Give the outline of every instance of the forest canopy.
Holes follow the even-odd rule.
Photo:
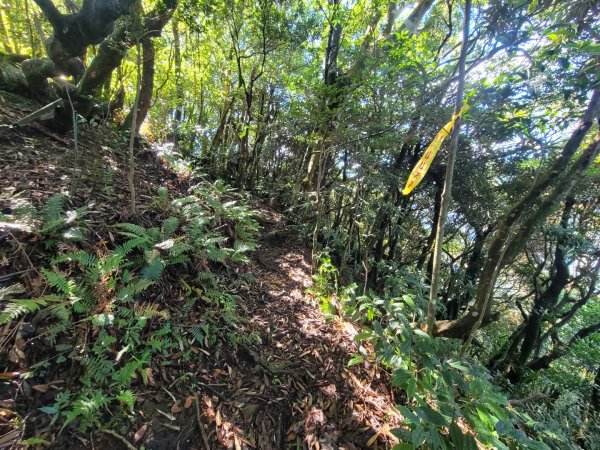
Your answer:
[[[306,448],[469,448],[600,448],[600,97],[600,2],[591,0],[431,0],[409,1],[371,0],[1,0],[0,5],[0,109],[20,95],[35,104],[18,117],[2,116],[6,134],[28,129],[83,150],[73,171],[94,166],[94,151],[86,152],[86,132],[109,135],[123,172],[121,197],[106,197],[126,206],[95,234],[104,247],[110,240],[112,260],[89,235],[82,243],[64,244],[56,229],[69,228],[59,199],[43,219],[55,192],[45,191],[37,201],[39,229],[21,240],[22,220],[11,203],[0,216],[0,236],[14,239],[1,265],[0,286],[2,349],[8,349],[26,322],[61,324],[48,348],[75,343],[69,325],[113,310],[106,305],[121,302],[123,318],[145,301],[162,304],[147,288],[155,284],[187,298],[218,296],[204,306],[220,319],[199,315],[212,328],[194,343],[213,356],[228,333],[246,327],[243,311],[227,317],[229,301],[244,304],[245,295],[227,289],[243,270],[237,264],[261,267],[261,251],[287,246],[290,235],[307,249],[312,283],[306,294],[327,321],[349,321],[357,327],[354,350],[344,353],[343,367],[381,370],[398,416],[352,447],[309,436],[314,415],[301,420],[291,413],[272,449],[299,442]],[[93,335],[140,349],[130,380],[104,385],[92,377],[72,390],[68,401],[52,400],[52,426],[95,430],[112,402],[133,406],[131,385],[151,366],[155,353],[183,352],[188,343],[157,349],[158,344],[141,344],[171,319],[156,313],[156,321],[141,324],[133,343],[128,325],[94,325]],[[158,175],[146,182],[146,173],[160,170],[143,159],[147,149],[198,199],[164,194]],[[260,234],[249,210],[257,203],[278,212],[287,234]],[[53,242],[32,261],[12,262],[24,242]],[[76,212],[88,204],[74,187],[83,180],[60,189]],[[2,359],[3,371],[35,373],[30,364],[11,357]],[[104,361],[115,361],[117,350],[101,354],[95,337],[85,348]],[[20,279],[30,263],[49,289]],[[0,200],[13,202],[22,189],[6,180]],[[71,405],[97,401],[89,416]],[[274,346],[266,337],[242,345]],[[269,448],[261,436],[246,448]],[[212,449],[212,436],[201,435],[205,446]],[[84,307],[72,298],[86,298],[91,303]],[[193,279],[199,271],[214,280]],[[305,434],[292,427],[292,415]],[[47,225],[50,216],[62,225]],[[239,348],[228,340],[223,348]]]

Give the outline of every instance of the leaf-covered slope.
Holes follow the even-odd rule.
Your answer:
[[[268,209],[253,213],[246,201],[223,183],[195,175],[185,179],[170,171],[148,146],[137,151],[135,181],[138,194],[138,215],[130,216],[126,177],[126,137],[104,125],[79,124],[77,136],[57,136],[40,127],[15,129],[7,125],[37,107],[6,95],[0,117],[0,166],[13,176],[1,178],[0,316],[3,399],[10,399],[1,423],[13,441],[58,448],[90,448],[115,448],[126,443],[153,449],[198,448],[198,441],[205,448],[279,448],[306,445],[312,448],[364,448],[377,442],[386,449],[396,440],[389,431],[401,421],[383,373],[368,363],[348,368],[347,363],[359,349],[353,338],[358,330],[341,320],[328,322],[305,290],[311,283],[308,253],[285,229],[280,216]],[[260,250],[250,259],[257,241],[257,213],[265,227]]]

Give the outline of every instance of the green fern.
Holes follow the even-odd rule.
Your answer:
[[[10,295],[15,294],[19,294],[25,292],[25,290],[24,286],[19,283],[17,283],[12,285],[4,287],[0,287],[0,300],[4,300],[6,298]]]
[[[35,312],[47,305],[47,297],[43,297],[36,299],[19,299],[10,301],[0,314],[0,325],[7,324],[25,314]]]
[[[53,222],[61,220],[62,221],[61,217],[64,210],[64,198],[63,194],[58,193],[50,197],[42,209],[42,216],[45,226]]]
[[[141,369],[142,364],[140,360],[132,359],[121,368],[112,374],[112,379],[116,382],[117,386],[122,387],[129,385],[134,379],[138,370]]]
[[[147,303],[142,305],[138,305],[132,310],[126,310],[133,312],[133,317],[140,319],[147,319],[159,316],[163,318],[168,318],[169,314],[167,311],[161,311],[156,304],[151,303]]]
[[[197,300],[196,298],[192,297],[187,299],[181,311],[182,316],[188,316],[191,311],[195,305]]]
[[[215,288],[218,286],[218,280],[216,276],[211,272],[198,272],[196,275],[196,282],[197,282],[205,286],[210,284],[210,287]]]
[[[234,251],[231,256],[231,260],[235,262],[242,262],[246,263],[249,262],[249,258],[245,253],[255,250],[255,245],[250,243],[239,241],[234,242]]]
[[[129,412],[133,413],[136,399],[135,394],[130,390],[121,391],[116,397],[116,398]]]
[[[147,249],[149,241],[149,236],[139,236],[129,240],[122,244],[115,247],[113,251],[113,255],[117,256],[121,260],[125,259],[133,250],[142,248],[143,249]]]
[[[198,344],[203,345],[206,335],[203,329],[199,326],[193,326],[190,330],[190,332]]]
[[[143,227],[135,224],[129,223],[120,223],[115,225],[116,228],[125,230],[119,233],[131,237],[135,236],[139,237],[143,237],[147,236],[147,230]]]
[[[94,295],[89,286],[77,286],[74,293],[70,298],[71,304],[74,312],[78,313],[82,313],[90,311],[94,307],[96,303],[96,299]],[[97,276],[92,280],[96,281],[98,280]]]
[[[120,288],[117,293],[117,297],[120,301],[125,302],[133,301],[137,295],[144,291],[154,284],[154,281],[144,278],[137,278],[130,281],[127,285]]]
[[[57,290],[64,295],[69,295],[72,293],[74,285],[73,282],[69,281],[63,274],[42,268],[41,270],[49,285]]]
[[[161,230],[162,235],[166,237],[170,236],[178,229],[179,225],[179,221],[180,220],[175,217],[170,217],[164,220]]]
[[[113,361],[100,356],[92,356],[83,361],[86,368],[86,378],[101,384],[106,382],[106,379],[109,378],[114,369],[114,363]]]
[[[147,266],[142,269],[141,273],[143,277],[149,280],[153,281],[157,281],[160,277],[164,269],[164,263],[161,258],[157,257],[152,260]]]
[[[79,430],[85,430],[91,426],[97,417],[98,411],[109,403],[109,398],[101,391],[94,391],[91,396],[83,395],[72,403],[72,409],[64,414],[65,416],[65,421],[62,428],[63,429],[72,422],[77,419],[80,419]]]
[[[83,251],[73,252],[65,254],[53,259],[51,263],[56,264],[67,261],[71,262],[75,262],[79,263],[82,267],[87,268],[93,267],[99,265],[99,258],[91,253]]]
[[[64,302],[53,304],[44,309],[43,312],[45,316],[53,317],[57,319],[62,322],[66,322],[70,320],[71,314],[70,310],[67,307],[68,303]]]
[[[46,340],[50,345],[54,345],[58,336],[66,332],[71,325],[70,321],[60,321],[51,325],[46,328]]]
[[[169,250],[169,256],[172,257],[176,257],[186,253],[188,253],[194,250],[194,246],[185,242],[178,241],[177,240]]]
[[[70,227],[62,233],[62,236],[65,241],[70,242],[78,242],[84,240],[85,236],[84,229],[81,227]]]
[[[229,249],[223,249],[215,247],[211,247],[206,249],[206,258],[211,261],[216,262],[224,262],[229,254]]]

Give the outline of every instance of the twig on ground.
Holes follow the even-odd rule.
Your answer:
[[[117,439],[123,443],[129,450],[139,450],[129,442],[126,438],[115,432],[111,430],[105,429],[99,429],[98,431],[102,433],[107,434]]]
[[[509,405],[511,406],[515,406],[523,404],[532,401],[538,400],[545,399],[550,397],[550,395],[541,393],[536,393],[534,394],[529,396],[521,399],[513,399],[509,400]]]
[[[211,450],[210,444],[202,423],[200,409],[200,403],[199,398],[197,393],[194,394],[197,420],[200,431],[203,441],[206,450]]]

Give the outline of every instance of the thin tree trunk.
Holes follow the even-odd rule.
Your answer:
[[[174,144],[174,148],[178,149],[179,145],[180,135],[183,116],[183,97],[184,97],[181,73],[182,73],[181,38],[179,31],[179,25],[178,21],[174,19],[172,22],[173,42],[174,56],[174,64],[176,96],[176,103],[174,111],[174,119],[172,139]]]
[[[592,387],[592,392],[590,400],[590,406],[600,413],[600,364],[596,370],[596,375]]]
[[[436,236],[433,257],[430,294],[428,305],[426,327],[428,334],[433,334],[437,305],[437,298],[441,277],[440,268],[441,270],[442,246],[444,238],[445,224],[449,207],[451,202],[453,177],[461,123],[460,117],[458,118],[453,129],[450,144],[446,168],[439,220],[436,227]],[[465,78],[465,66],[468,49],[468,44],[471,8],[471,0],[466,0],[465,5],[463,32],[463,38],[458,65],[459,72],[454,114],[458,115],[462,107],[464,94]]]
[[[130,192],[130,206],[132,215],[136,215],[136,196],[134,180],[135,174],[135,164],[134,145],[136,133],[137,121],[138,105],[140,96],[141,74],[141,67],[142,63],[141,58],[141,50],[139,42],[136,44],[137,56],[137,68],[136,93],[134,103],[132,109],[132,121],[130,131],[129,144],[128,148],[129,162],[128,183]]]
[[[425,15],[431,8],[435,0],[420,0],[418,4],[405,21],[403,25],[408,30],[413,34],[417,34],[419,30],[419,27]],[[466,10],[466,4],[465,7]]]
[[[39,16],[36,12],[33,12],[33,22],[37,32],[39,40],[43,47],[43,45],[46,40],[46,36],[44,30],[43,31],[43,26]]]
[[[595,138],[569,170],[564,171],[592,125],[600,104],[600,91],[594,90],[589,104],[582,118],[565,145],[561,154],[546,173],[535,182],[530,189],[505,215],[498,224],[491,243],[488,249],[478,285],[475,302],[464,315],[456,320],[445,323],[439,323],[436,332],[439,336],[452,337],[465,337],[479,320],[488,322],[492,304],[489,300],[492,295],[497,275],[505,260],[505,254],[523,215],[529,213],[527,228],[522,227],[517,235],[528,235],[532,227],[548,216],[577,183],[597,153],[600,136]],[[553,182],[555,187],[540,204],[539,198]],[[522,246],[526,239],[517,238]],[[517,249],[512,249],[511,253],[516,253]]]
[[[23,0],[24,2],[27,24],[28,35],[30,43],[31,51],[31,57],[34,58],[37,56],[37,47],[34,36],[33,27],[33,20],[32,20],[29,8],[29,0]]]
[[[14,25],[9,28],[12,39],[14,51],[16,54],[20,54],[21,52],[20,37],[17,30],[16,23]],[[19,6],[17,2],[15,0],[14,4],[10,6],[10,8],[14,8],[13,11],[17,11],[19,10]]]
[[[13,49],[11,47],[7,38],[8,34],[4,21],[2,8],[0,8],[0,32],[4,38],[2,41],[3,47],[6,53],[11,54],[13,53]]]
[[[136,115],[135,125],[134,129],[136,134],[139,134],[139,131],[147,115],[151,105],[154,83],[154,71],[155,59],[154,44],[152,38],[144,38],[141,42],[143,56],[141,80],[141,84],[139,88],[139,100]],[[133,122],[134,109],[132,108],[128,114],[122,126],[123,129],[130,129]]]

